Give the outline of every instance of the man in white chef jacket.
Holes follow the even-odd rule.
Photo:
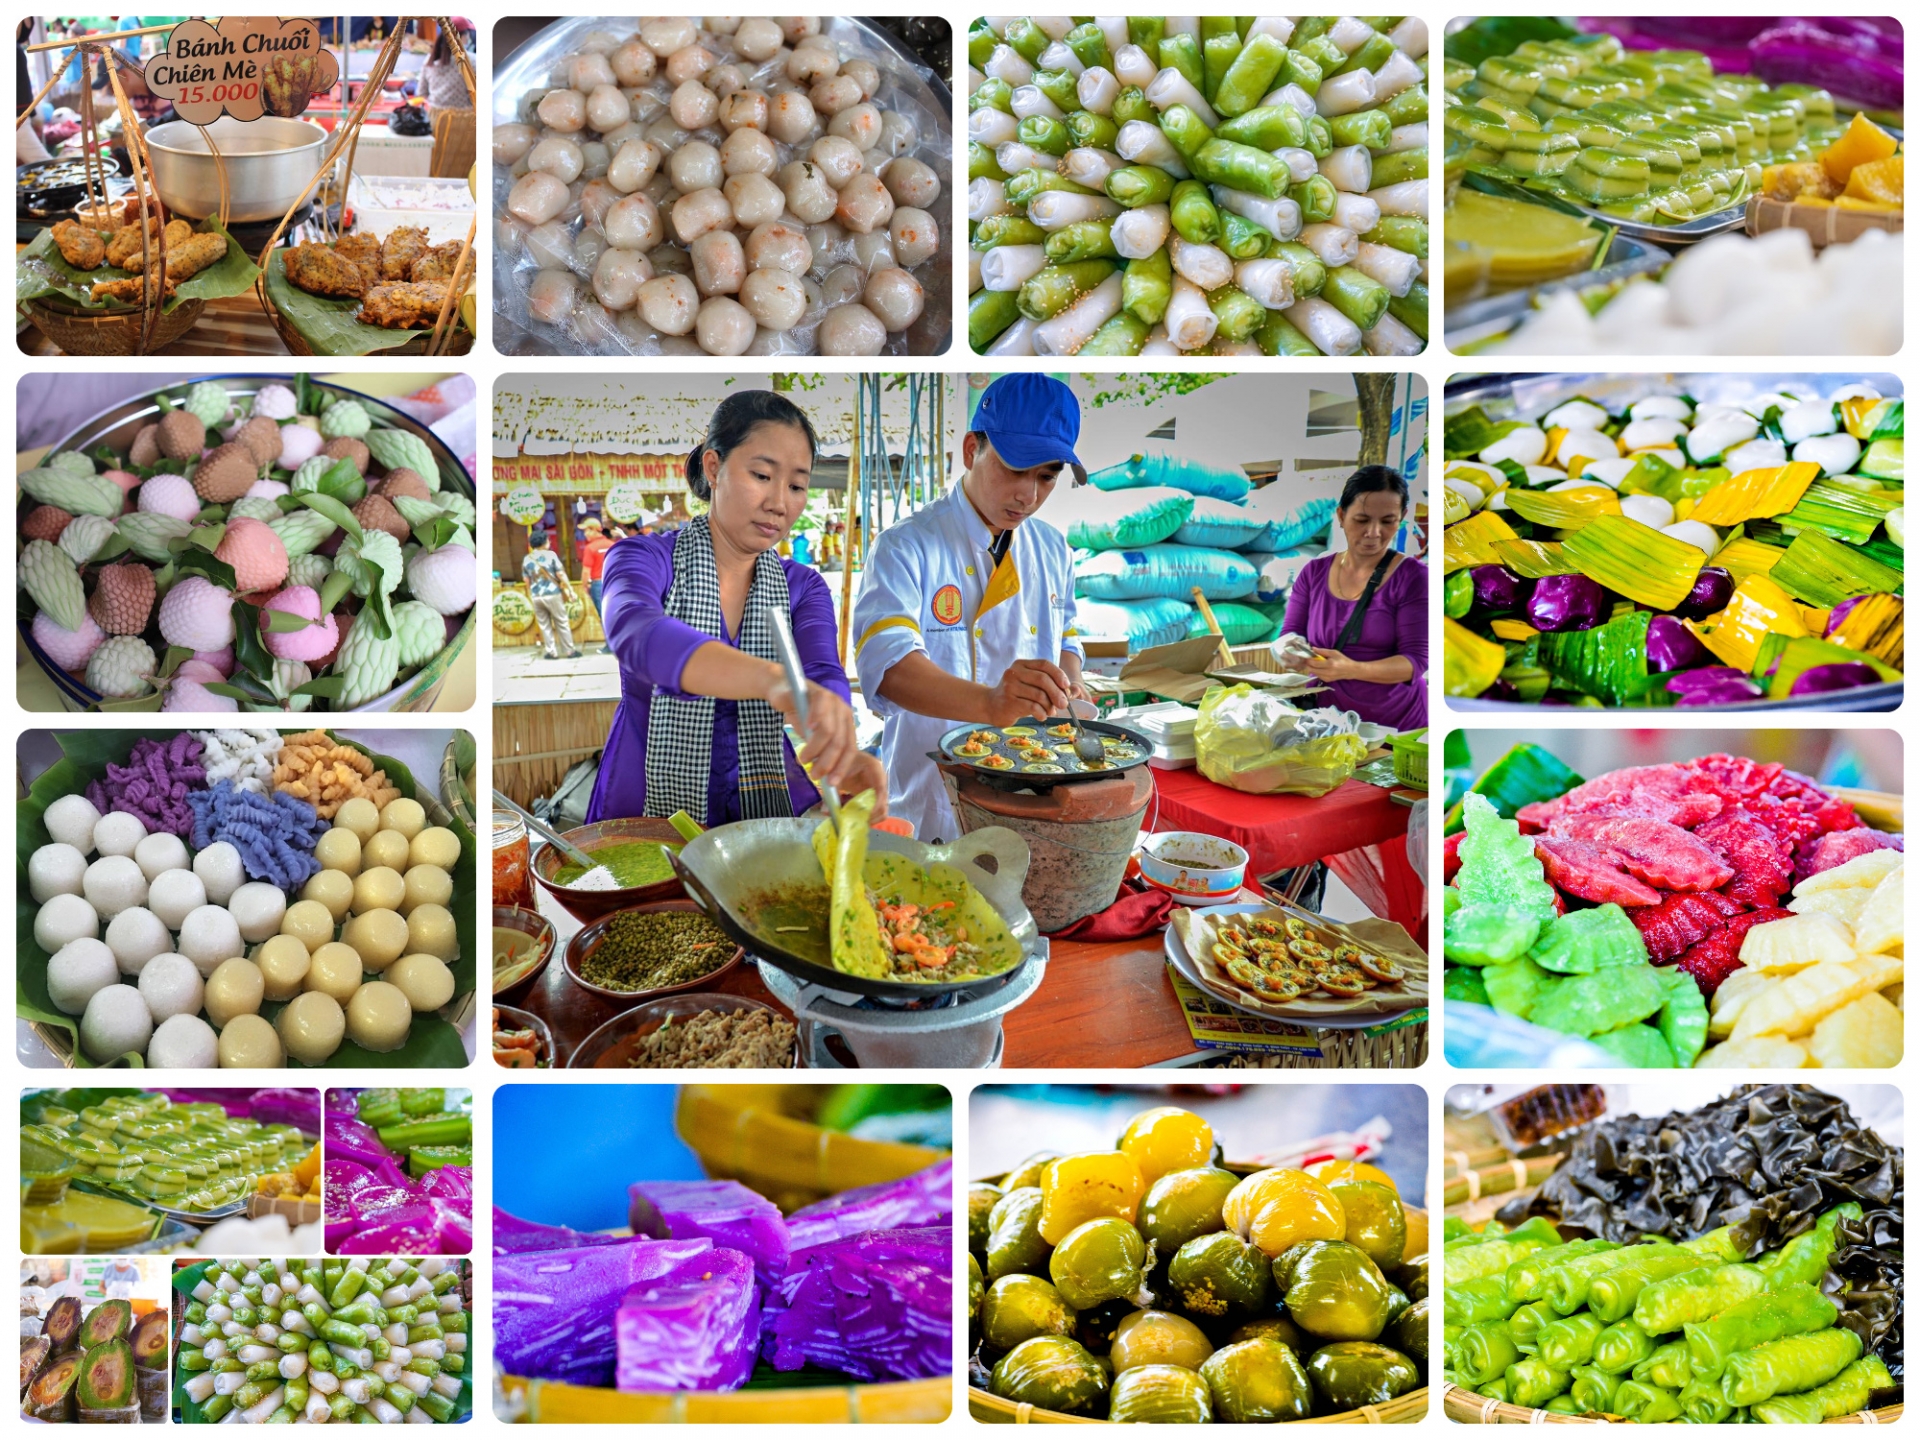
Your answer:
[[[1002,726],[1062,714],[1069,699],[1081,699],[1082,646],[1074,636],[1073,564],[1066,537],[1035,516],[1065,472],[1085,473],[1075,453],[1080,425],[1079,405],[1066,385],[1048,376],[1025,373],[1001,376],[984,391],[961,449],[966,472],[944,497],[881,533],[872,544],[853,614],[854,663],[865,700],[885,722],[881,754],[891,781],[890,811],[912,822],[917,837],[929,842],[957,840],[961,830],[939,771],[927,757],[947,731],[962,724]]]

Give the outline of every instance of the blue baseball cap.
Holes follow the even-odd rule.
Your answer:
[[[1001,460],[1014,470],[1026,470],[1057,462],[1085,471],[1074,450],[1080,430],[1080,406],[1067,385],[1047,375],[1025,372],[1002,375],[987,386],[975,410],[973,429],[985,433]]]

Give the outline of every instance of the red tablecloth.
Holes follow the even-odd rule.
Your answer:
[[[1209,781],[1196,770],[1156,771],[1158,799],[1157,831],[1190,830],[1227,838],[1250,852],[1248,879],[1323,859],[1373,912],[1402,925],[1418,940],[1425,907],[1425,886],[1408,865],[1404,849],[1409,812],[1383,788],[1351,780],[1323,797],[1245,794]]]

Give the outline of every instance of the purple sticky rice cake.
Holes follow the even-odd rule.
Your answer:
[[[615,1317],[625,1294],[635,1286],[660,1277],[712,1251],[712,1242],[703,1238],[659,1241],[635,1238],[617,1243],[498,1256],[493,1263],[494,1357],[508,1374],[600,1387],[613,1385],[616,1371]]]
[[[522,1254],[626,1243],[622,1237],[577,1231],[566,1227],[548,1225],[522,1219],[496,1206],[493,1210],[493,1253],[497,1256]]]
[[[953,1291],[950,1226],[925,1226],[871,1232],[796,1251],[776,1293],[769,1298],[762,1349],[776,1369],[789,1372],[810,1364],[871,1381],[927,1377],[951,1373]]]
[[[848,1190],[792,1212],[786,1219],[789,1246],[792,1252],[871,1231],[949,1222],[954,1210],[952,1160],[946,1159],[902,1179]]]
[[[716,1246],[738,1251],[751,1258],[762,1285],[772,1286],[785,1271],[790,1248],[786,1223],[776,1205],[736,1181],[647,1181],[630,1186],[629,1197],[644,1198],[656,1209],[674,1239],[709,1238]]]
[[[715,1249],[675,1266],[664,1274],[635,1285],[625,1293],[615,1319],[617,1346],[617,1387],[624,1391],[735,1390],[752,1375],[759,1343],[761,1320],[752,1260],[736,1250]]]

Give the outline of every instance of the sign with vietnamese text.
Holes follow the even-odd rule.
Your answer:
[[[517,485],[510,488],[504,496],[501,508],[506,517],[523,526],[532,526],[544,516],[547,502],[539,490],[530,485]]]
[[[686,492],[685,455],[644,454],[636,455],[573,453],[567,455],[495,457],[492,462],[492,478],[496,494],[519,484],[532,485],[545,495],[606,495],[622,484],[630,484],[641,494],[677,494]]]
[[[199,18],[184,21],[171,31],[166,48],[145,62],[144,75],[150,91],[172,102],[179,118],[197,126],[207,126],[224,115],[245,123],[269,115],[290,119],[304,113],[313,97],[324,93],[338,82],[338,63],[323,44],[312,20],[230,15],[214,23]]]

